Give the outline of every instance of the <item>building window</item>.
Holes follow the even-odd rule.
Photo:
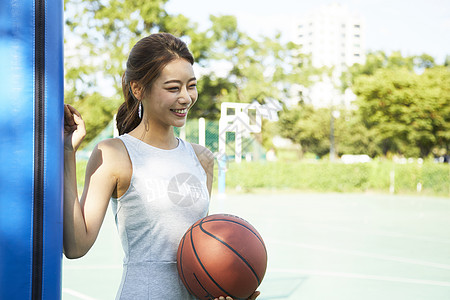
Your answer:
[[[361,55],[359,53],[355,53],[354,55],[355,57],[359,57]]]
[[[355,34],[354,36],[355,38],[359,38],[361,36],[359,34]]]
[[[356,24],[355,23],[354,28],[360,28],[360,25],[358,24]]]

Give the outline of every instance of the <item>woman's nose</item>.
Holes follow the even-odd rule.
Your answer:
[[[181,94],[180,92],[180,97],[178,99],[179,103],[182,104],[189,104],[193,102],[193,100],[190,94],[186,88],[183,88]]]

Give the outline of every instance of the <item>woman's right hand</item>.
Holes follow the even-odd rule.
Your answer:
[[[259,291],[255,291],[247,300],[255,300],[260,294],[260,292]],[[229,296],[226,297],[226,298],[223,296],[218,297],[220,298],[216,298],[213,300],[233,300],[233,298]]]
[[[65,104],[64,107],[64,151],[71,151],[75,152],[78,148],[86,135],[86,131],[85,124],[82,118],[80,113],[73,107],[71,105]]]

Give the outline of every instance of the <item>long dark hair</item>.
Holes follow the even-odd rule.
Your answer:
[[[141,93],[145,94],[151,87],[153,83],[159,76],[164,67],[173,60],[179,58],[185,59],[193,65],[194,59],[187,46],[182,40],[168,33],[154,33],[138,41],[132,49],[127,60],[126,69],[122,77],[122,88],[125,101],[119,108],[116,119],[117,123],[117,127],[120,135],[127,133],[131,131],[138,126],[141,121],[138,115],[139,102],[131,93],[130,83],[134,81],[144,88]]]

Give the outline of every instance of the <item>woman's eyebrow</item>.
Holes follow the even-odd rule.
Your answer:
[[[164,84],[177,83],[181,84],[182,82],[182,81],[177,79],[174,79],[166,81],[165,80]],[[195,81],[196,79],[196,77],[193,77],[189,79],[188,82]]]

